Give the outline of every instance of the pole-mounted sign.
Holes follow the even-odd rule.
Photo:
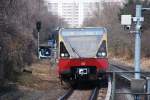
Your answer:
[[[150,10],[150,8],[142,8],[142,5],[141,4],[137,4],[136,7],[136,15],[135,17],[131,17],[131,15],[122,15],[121,18],[121,24],[125,26],[125,27],[130,27],[131,25],[132,19],[134,23],[135,21],[135,31],[133,31],[135,34],[135,51],[134,66],[135,72],[139,72],[137,73],[135,73],[135,78],[133,83],[140,84],[142,83],[138,81],[140,81],[143,80],[139,78],[141,78],[141,73],[140,75],[141,69],[141,64],[140,66],[141,62],[140,63],[141,55],[141,32],[142,22],[144,21],[144,17],[142,17],[142,11],[145,10]],[[135,100],[140,100],[140,96],[138,95],[136,95],[135,98]],[[133,89],[137,90],[135,86],[133,85],[135,88]],[[139,86],[138,84],[137,87]],[[127,28],[129,29],[131,28]]]

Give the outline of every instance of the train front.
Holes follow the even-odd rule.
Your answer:
[[[61,29],[59,33],[59,56],[58,71],[60,78],[64,81],[86,80],[98,80],[105,79],[107,75],[105,73],[108,68],[108,63],[107,54],[108,56],[107,47],[107,32],[105,28],[73,28],[71,29]]]

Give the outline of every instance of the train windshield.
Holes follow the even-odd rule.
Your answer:
[[[62,31],[62,35],[64,39],[65,45],[69,53],[72,58],[78,58],[80,57],[84,58],[88,58],[95,57],[100,45],[101,40],[104,34],[105,33],[106,33],[104,28],[94,28],[96,29],[92,28],[93,29],[89,28],[90,29],[65,29]]]

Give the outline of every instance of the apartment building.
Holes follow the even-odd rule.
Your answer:
[[[82,24],[85,18],[88,17],[92,16],[92,12],[95,8],[95,3],[97,6],[98,4],[100,8],[103,1],[104,2],[119,2],[119,3],[123,1],[124,0],[45,0],[45,3],[48,7],[48,11],[52,12],[53,15],[57,15],[61,17],[68,23],[70,27],[81,27]]]

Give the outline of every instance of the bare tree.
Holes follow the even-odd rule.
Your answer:
[[[111,53],[112,54],[116,56],[129,55],[126,57],[130,58],[133,57],[133,49],[131,45],[133,41],[132,40],[132,35],[126,34],[125,33],[125,32],[120,24],[120,21],[118,17],[120,11],[120,7],[121,8],[119,4],[113,3],[107,3],[105,2],[101,5],[96,4],[96,10],[93,12],[93,16],[90,20],[89,18],[85,19],[84,25],[87,26],[97,26],[106,27],[108,31],[108,36],[109,50]]]
[[[144,17],[144,21],[142,29],[142,53],[143,57],[150,57],[150,48],[148,43],[147,43],[149,40],[150,33],[149,32],[150,28],[149,30],[150,24],[150,12],[148,11],[143,11],[142,14]],[[128,1],[120,11],[120,15],[123,14],[133,14],[131,15],[135,16],[136,0],[128,0]],[[149,7],[150,5],[150,1],[148,0],[141,0],[141,3],[143,7]]]
[[[53,30],[57,27],[58,23],[57,21],[59,18],[51,14],[44,5],[44,1],[42,0],[0,0],[0,49],[0,73],[4,73],[1,76],[5,78],[14,78],[15,74],[19,72],[20,73],[23,68],[27,65],[31,64],[34,60],[36,52],[36,42],[37,36],[36,29],[36,25],[35,25],[37,21],[41,20],[42,22],[41,40],[46,40],[48,36],[51,32]]]

